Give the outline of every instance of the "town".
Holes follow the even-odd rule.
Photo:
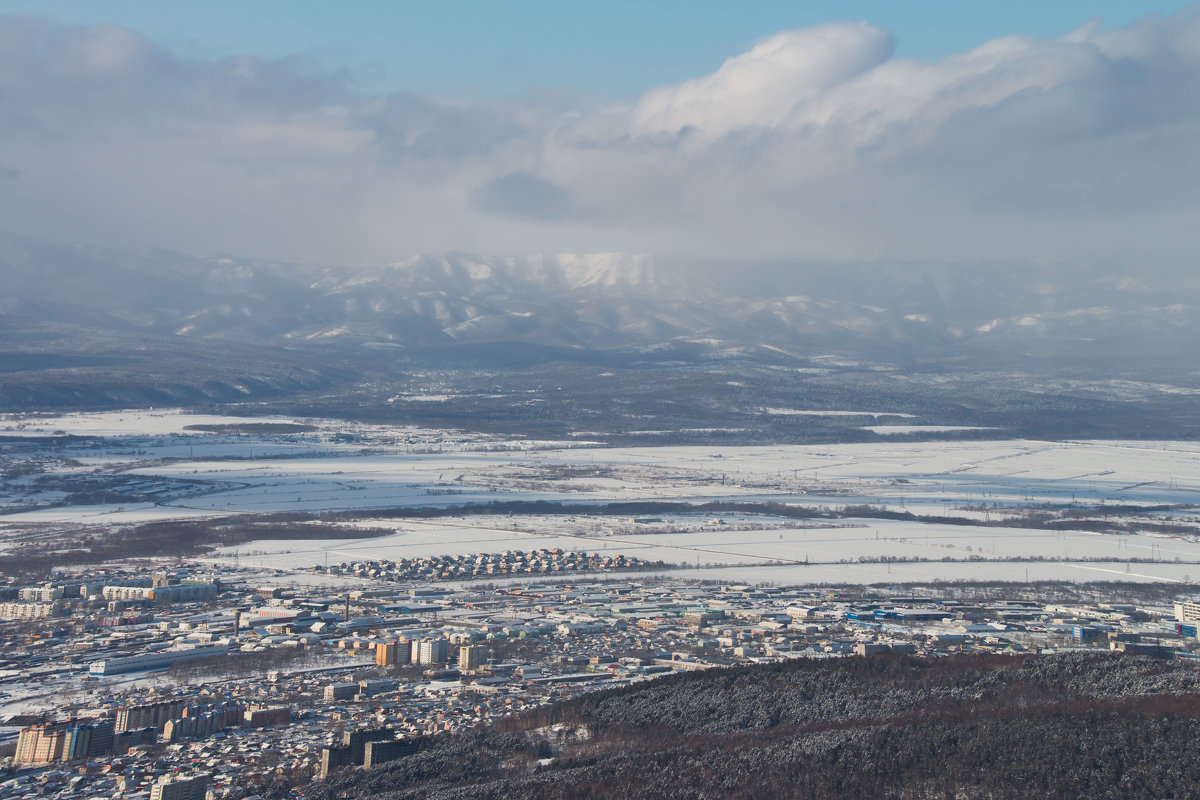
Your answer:
[[[187,562],[152,572],[116,566],[59,572],[40,585],[1,587],[0,662],[0,748],[5,772],[0,797],[239,798],[271,784],[301,786],[337,770],[364,769],[416,752],[428,738],[491,724],[507,715],[582,694],[680,672],[796,658],[874,657],[890,653],[945,655],[967,652],[1030,653],[1096,648],[1164,659],[1197,659],[1200,602],[1153,584],[965,584],[883,587],[750,585],[688,578],[687,571],[638,577],[636,558],[547,551],[466,554],[411,561],[370,560],[313,566],[306,572],[224,563]]]

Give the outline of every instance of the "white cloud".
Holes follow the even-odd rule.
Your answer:
[[[829,62],[804,31],[772,37],[707,77],[651,92],[632,109],[623,129],[607,118],[608,138],[598,138],[595,120],[586,118],[556,135],[544,177],[575,189],[577,209],[594,205],[598,219],[624,205],[648,227],[656,223],[663,246],[777,257],[872,259],[1134,259],[1141,263],[1184,257],[1200,240],[1197,200],[1191,189],[1197,177],[1200,124],[1200,19],[1194,11],[1107,31],[1088,24],[1058,40],[1009,36],[934,63],[878,58],[887,39],[866,26],[821,27],[820,41],[836,41],[847,49],[837,68],[824,72],[811,64]]]
[[[712,74],[653,90],[629,104],[575,106],[562,97],[477,101],[412,95],[362,96],[343,74],[322,72],[306,59],[189,61],[119,27],[71,28],[0,17],[0,150],[4,155],[0,208],[6,227],[53,238],[331,261],[382,261],[421,250],[532,251],[622,251],[807,259],[1006,259],[1109,260],[1128,268],[1187,261],[1200,243],[1200,144],[1200,16],[1193,10],[1108,31],[1090,23],[1055,41],[1012,35],[932,63],[891,57],[891,36],[865,23],[838,23],[774,34],[729,59]]]
[[[797,104],[810,100],[885,61],[893,49],[892,37],[884,31],[864,23],[854,24],[829,24],[778,33],[755,44],[748,52],[729,59],[713,74],[647,93],[634,108],[634,130],[639,133],[676,133],[692,127],[702,139],[710,139],[737,129],[756,125],[775,126],[788,117]]]

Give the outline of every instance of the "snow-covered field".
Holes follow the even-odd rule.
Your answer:
[[[825,580],[826,571],[890,575],[905,571],[967,579],[973,575],[1057,576],[1064,579],[1131,578],[1178,580],[1200,576],[1200,565],[1168,562],[1200,562],[1200,544],[1186,536],[1120,535],[869,519],[843,519],[818,528],[773,518],[688,514],[649,526],[613,516],[514,516],[482,515],[424,520],[372,519],[371,510],[534,499],[586,504],[636,500],[773,502],[828,508],[868,505],[916,514],[988,521],[1036,506],[1174,506],[1142,513],[1145,520],[1200,524],[1194,504],[1200,503],[1200,444],[1191,442],[885,441],[864,444],[727,447],[702,446],[601,448],[546,441],[509,441],[481,435],[323,420],[247,419],[183,414],[177,411],[127,412],[0,418],[0,434],[38,436],[63,432],[94,438],[33,452],[27,447],[2,454],[5,459],[53,457],[44,475],[5,482],[1,499],[11,512],[0,515],[0,535],[26,535],[38,526],[100,526],[240,513],[350,511],[366,526],[396,530],[389,536],[366,540],[259,542],[239,548],[239,559],[267,558],[290,567],[354,560],[552,547],[615,553],[739,573],[734,578],[769,570],[774,581]],[[112,478],[135,484],[118,499],[67,505],[63,500],[80,481]],[[187,431],[186,426],[304,421],[313,431],[268,435]],[[926,559],[916,564],[857,564],[858,558]],[[1106,563],[994,563],[1013,558]]]
[[[993,430],[993,428],[974,426],[928,425],[875,425],[873,426],[863,426],[862,429],[882,435],[897,435],[923,433],[935,433],[960,432],[986,430]]]
[[[82,412],[57,415],[11,414],[0,415],[0,435],[16,435],[39,436],[63,433],[78,436],[132,437],[160,436],[185,433],[185,427],[200,425],[226,425],[240,423],[291,423],[297,420],[278,418],[239,418],[226,416],[185,413],[177,409],[151,410],[108,412]]]
[[[1145,534],[1125,535],[930,524],[894,520],[848,519],[799,527],[794,523],[757,517],[684,515],[645,525],[606,517],[519,517],[467,516],[435,521],[361,519],[362,527],[394,529],[392,534],[365,540],[284,540],[264,542],[218,551],[217,558],[289,568],[300,568],[346,562],[547,548],[615,554],[696,567],[721,566],[727,579],[747,580],[739,577],[772,562],[769,572],[799,577],[771,579],[784,582],[818,574],[830,567],[840,574],[849,566],[881,576],[902,565],[858,564],[859,558],[925,560],[928,564],[908,564],[936,575],[972,574],[989,571],[1023,576],[1026,568],[1045,575],[1047,564],[1035,560],[995,564],[996,559],[1088,560],[1071,569],[1129,579],[1139,574],[1200,578],[1200,564],[1175,564],[1166,562],[1200,562],[1200,542]],[[1061,574],[1061,579],[1085,579],[1081,575]],[[1179,566],[1179,571],[1160,569]]]

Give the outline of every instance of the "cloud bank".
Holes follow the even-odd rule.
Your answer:
[[[711,74],[652,90],[627,103],[580,103],[561,96],[482,101],[410,94],[364,95],[347,74],[323,71],[304,58],[187,60],[129,30],[111,26],[65,27],[17,16],[0,18],[0,227],[52,239],[112,245],[161,246],[203,253],[227,251],[269,258],[367,264],[432,249],[502,252],[627,250],[693,257],[846,260],[1039,260],[1119,262],[1123,268],[1187,265],[1200,242],[1200,13],[1193,9],[1107,31],[1092,22],[1057,40],[1012,35],[932,63],[894,58],[892,36],[866,23],[837,23],[777,33],[732,56]]]

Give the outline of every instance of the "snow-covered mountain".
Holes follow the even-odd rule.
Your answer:
[[[961,365],[1027,359],[1070,362],[1175,359],[1191,365],[1200,323],[1200,286],[1193,282],[1044,267],[911,265],[751,265],[699,274],[685,265],[664,269],[647,256],[615,253],[488,257],[454,253],[425,255],[360,270],[263,262],[234,258],[197,258],[159,251],[121,252],[56,246],[14,237],[0,238],[0,329],[21,330],[22,324],[85,326],[115,335],[146,336],[370,353],[381,347],[446,345],[506,342],[580,350],[607,350],[689,342],[713,354],[766,345],[802,358],[831,353],[852,359]]]

